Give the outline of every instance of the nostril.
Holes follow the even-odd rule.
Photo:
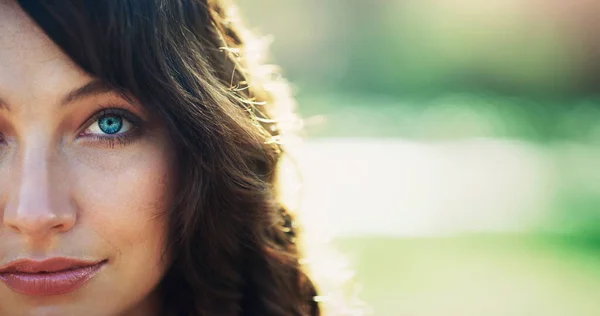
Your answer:
[[[61,232],[67,229],[67,223],[64,222],[61,217],[49,213],[47,214],[21,214],[21,216],[17,216],[11,220],[5,221],[5,225],[15,232],[30,235],[45,235],[51,232]]]
[[[17,225],[11,224],[6,225],[13,231],[17,233],[20,233],[21,231]]]
[[[65,230],[66,229],[66,225],[65,225],[61,223],[58,224],[52,227],[53,230],[58,231],[60,232]]]
[[[20,234],[38,237],[47,235],[67,232],[75,225],[76,221],[77,215],[74,209],[68,207],[61,207],[51,208],[45,205],[29,204],[25,202],[31,202],[30,200],[19,204],[14,207],[7,210],[3,217],[3,226],[9,230]]]

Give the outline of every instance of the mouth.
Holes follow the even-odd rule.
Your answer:
[[[44,296],[64,294],[75,291],[94,277],[107,262],[107,260],[97,261],[85,261],[66,258],[53,258],[41,261],[37,261],[28,259],[14,261],[5,266],[0,269],[0,280],[4,283],[12,290],[21,294],[35,296]]]

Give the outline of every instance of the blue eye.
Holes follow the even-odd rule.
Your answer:
[[[102,115],[85,130],[83,134],[90,135],[104,136],[108,135],[115,136],[125,134],[136,127],[126,118],[122,114],[114,113],[108,113]]]
[[[145,123],[140,117],[126,110],[116,107],[111,108],[106,108],[98,112],[87,120],[87,128],[79,133],[78,138],[86,139],[88,141],[92,140],[97,144],[101,143],[106,145],[112,149],[116,143],[122,145],[126,145],[133,141],[137,140],[142,135],[144,131],[143,127]]]
[[[122,129],[123,125],[123,121],[122,117],[115,115],[108,115],[110,116],[105,116],[99,119],[98,122],[98,126],[101,131],[107,134],[114,134],[118,132]]]

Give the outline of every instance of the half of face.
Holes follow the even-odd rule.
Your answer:
[[[166,213],[172,199],[173,175],[173,151],[165,128],[132,98],[124,98],[82,71],[11,1],[1,1],[0,7],[0,282],[0,315],[114,315],[126,313],[150,315],[155,308],[152,296],[165,272]]]

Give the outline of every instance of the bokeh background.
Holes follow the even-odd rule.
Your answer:
[[[431,316],[529,315],[600,315],[600,171],[600,95],[600,1],[592,0],[237,0],[247,25],[272,40],[270,62],[280,65],[295,91],[299,114],[304,118],[306,142],[297,159],[303,175],[302,218],[315,233],[313,240],[334,246],[343,257],[328,257],[324,252],[316,255],[330,264],[318,277],[338,277],[350,285],[349,295],[363,301],[362,312],[338,309],[330,314]],[[335,292],[323,285],[323,304],[335,305]]]

